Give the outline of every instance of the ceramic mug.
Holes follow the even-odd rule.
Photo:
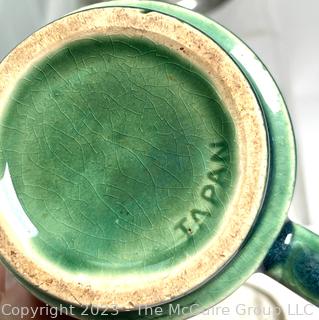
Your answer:
[[[293,191],[295,178],[295,144],[289,117],[282,97],[272,78],[258,59],[240,40],[216,23],[200,15],[179,7],[153,1],[111,1],[74,12],[48,25],[32,35],[13,50],[0,64],[1,127],[0,242],[1,260],[32,293],[52,306],[74,306],[73,314],[80,318],[152,319],[156,317],[182,319],[192,316],[219,302],[236,289],[254,272],[263,271],[315,304],[319,304],[319,237],[286,219]]]

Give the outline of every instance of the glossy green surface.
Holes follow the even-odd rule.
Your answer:
[[[140,8],[144,10],[160,12],[177,18],[195,27],[210,37],[226,51],[239,67],[249,82],[260,104],[266,122],[269,137],[270,155],[270,165],[269,180],[264,202],[257,223],[239,252],[225,268],[216,276],[200,288],[190,294],[175,301],[161,306],[161,319],[186,319],[193,315],[197,314],[216,304],[228,296],[244,282],[259,268],[285,222],[294,188],[296,162],[294,137],[289,116],[283,99],[277,86],[265,67],[251,50],[241,41],[231,33],[213,21],[198,14],[182,8],[152,1],[113,1],[98,5],[103,6],[124,6]],[[122,313],[108,319],[154,319],[158,318],[153,307],[153,314],[150,310]],[[87,316],[83,315],[83,310],[77,309],[77,314],[79,318],[87,319]],[[45,297],[52,304],[56,303],[56,299]],[[93,319],[106,319],[102,315]],[[44,295],[38,292],[39,296],[45,299]]]
[[[263,111],[269,136],[270,156],[270,168],[267,192],[257,223],[239,252],[225,268],[216,276],[200,288],[188,295],[159,307],[160,319],[185,319],[206,309],[216,304],[226,297],[242,284],[250,275],[258,269],[279,233],[284,223],[294,188],[295,170],[295,148],[293,135],[289,117],[284,102],[276,85],[264,66],[258,59],[239,39],[219,25],[207,18],[179,7],[153,1],[133,1],[126,0],[103,3],[97,6],[125,6],[139,8],[146,12],[157,11],[177,18],[193,26],[211,38],[226,51],[239,67],[250,83]],[[155,308],[144,310],[124,313],[120,313],[116,316],[102,316],[88,317],[84,309],[79,308],[75,310],[78,317],[85,319],[116,319],[120,320],[137,319],[158,319],[159,313],[155,314]],[[40,298],[50,304],[59,306],[60,301],[29,285],[21,276],[17,275],[21,282]]]
[[[2,161],[7,165],[17,197],[24,211],[39,233],[31,241],[36,250],[55,264],[74,272],[89,272],[95,275],[155,271],[172,266],[193,253],[212,237],[221,220],[236,179],[236,142],[233,124],[213,88],[202,73],[178,55],[161,46],[142,39],[122,37],[100,37],[76,41],[50,55],[33,67],[19,82],[7,106],[7,110],[1,122]]]
[[[263,264],[263,266],[265,273],[294,291],[319,307],[319,236],[300,226],[289,221],[286,224],[267,256]]]

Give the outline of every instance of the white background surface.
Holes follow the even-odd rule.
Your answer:
[[[298,147],[298,178],[295,196],[289,217],[305,225],[311,225],[313,229],[319,231],[319,151],[318,147],[319,133],[319,20],[319,0],[302,1],[298,0],[231,0],[214,12],[206,13],[225,26],[239,36],[255,51],[268,67],[281,89],[289,107],[295,128]],[[49,21],[83,5],[83,1],[69,0],[0,0],[0,59],[6,55],[14,46],[38,28]],[[264,288],[275,297],[286,311],[286,319],[306,319],[313,320],[319,318],[319,309],[308,309],[313,315],[288,315],[288,306],[292,308],[298,304],[299,310],[303,310],[307,303],[285,288],[264,276],[257,274],[252,277],[249,282]],[[249,307],[263,302],[267,304],[267,300],[258,300],[258,296],[254,295],[251,289],[243,288],[225,303],[233,305],[238,301],[244,301]],[[196,317],[196,319],[237,319],[236,314],[219,318],[209,314]],[[270,317],[250,317],[246,316],[238,319],[274,319]]]

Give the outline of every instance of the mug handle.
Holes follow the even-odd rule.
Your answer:
[[[277,239],[268,253],[262,265],[262,271],[266,274],[317,306],[319,306],[319,236],[301,226],[290,221],[287,221]]]

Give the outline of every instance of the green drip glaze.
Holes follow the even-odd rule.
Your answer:
[[[301,226],[288,220],[277,239],[265,259],[263,265],[264,272],[271,277],[278,281],[317,306],[319,306],[319,236]]]

